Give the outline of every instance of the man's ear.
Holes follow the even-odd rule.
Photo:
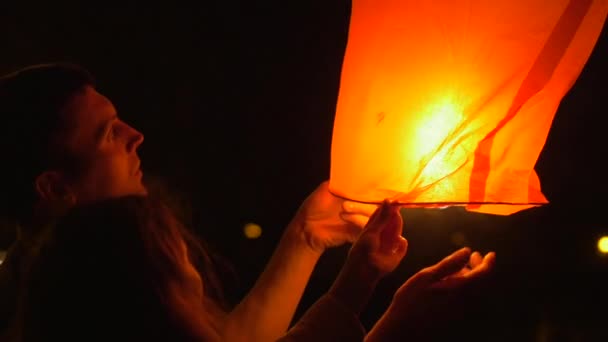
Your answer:
[[[35,190],[40,201],[50,203],[61,203],[69,206],[75,204],[76,198],[64,176],[61,172],[50,170],[46,170],[35,178]]]

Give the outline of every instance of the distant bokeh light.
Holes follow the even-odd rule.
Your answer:
[[[608,254],[608,236],[602,236],[598,241],[598,242],[597,246],[599,251],[604,254]]]
[[[244,225],[243,230],[245,236],[249,239],[256,239],[260,237],[262,233],[262,229],[260,225],[253,223],[248,223]]]

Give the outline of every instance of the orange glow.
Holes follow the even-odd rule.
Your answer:
[[[356,201],[377,203],[388,197],[405,205],[434,207],[461,205],[472,211],[505,215],[548,202],[540,190],[540,181],[533,168],[542,149],[558,106],[580,73],[596,42],[608,12],[608,0],[535,0],[485,1],[453,0],[437,1],[353,0],[348,42],[344,59],[332,141],[330,189],[334,194]]]
[[[260,237],[262,233],[262,229],[260,225],[253,223],[248,223],[244,225],[243,230],[244,235],[249,239],[256,239]]]

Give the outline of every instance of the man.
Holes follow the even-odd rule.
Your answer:
[[[47,65],[28,68],[6,76],[0,80],[0,115],[7,130],[0,138],[0,146],[4,161],[1,173],[4,185],[0,201],[0,215],[18,225],[18,239],[9,251],[0,271],[0,295],[2,299],[0,323],[3,331],[14,314],[18,286],[29,259],[35,252],[37,241],[43,233],[46,226],[76,203],[84,203],[98,199],[131,194],[145,194],[146,190],[141,181],[141,173],[136,151],[143,140],[143,135],[118,119],[110,101],[96,92],[93,87],[93,78],[85,71],[74,66]]]
[[[143,135],[120,119],[111,101],[96,90],[92,76],[80,67],[72,65],[50,64],[25,68],[0,79],[0,114],[5,130],[0,138],[0,147],[4,162],[0,178],[4,183],[0,199],[0,214],[18,224],[18,239],[12,247],[0,269],[0,331],[5,331],[14,317],[19,285],[30,259],[36,252],[37,241],[41,239],[47,226],[73,206],[103,199],[133,194],[146,194],[137,150],[143,141]],[[314,266],[324,249],[355,240],[374,207],[346,203],[331,195],[324,182],[304,203],[288,227],[270,263],[250,293],[229,315],[228,330],[245,332],[251,340],[275,340],[286,331]],[[351,208],[347,212],[342,209],[346,204]]]

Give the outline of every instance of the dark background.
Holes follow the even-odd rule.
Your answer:
[[[328,178],[331,135],[341,64],[347,37],[350,1],[279,1],[209,0],[196,4],[80,2],[52,1],[42,3],[0,1],[0,74],[31,64],[52,61],[70,61],[84,65],[97,76],[100,91],[113,100],[122,118],[146,134],[141,155],[146,176],[160,176],[183,202],[196,231],[233,265],[238,278],[227,278],[226,288],[233,301],[238,301],[255,280],[273,251],[282,231],[303,199],[322,181]],[[579,80],[562,102],[536,168],[550,205],[505,217],[468,213],[458,209],[436,210],[404,209],[406,224],[404,232],[410,243],[408,255],[396,272],[381,283],[362,319],[368,328],[381,313],[396,288],[415,271],[434,262],[464,244],[483,251],[497,251],[497,271],[482,291],[467,294],[463,305],[444,308],[456,318],[444,335],[491,341],[608,341],[608,277],[608,257],[598,254],[596,244],[599,237],[608,234],[605,125],[607,82],[608,33],[605,28]],[[347,247],[326,252],[314,273],[297,315],[324,293],[341,266]],[[264,232],[258,240],[247,240],[241,229],[247,221],[260,224]],[[8,247],[14,235],[6,228],[1,235],[0,247]]]

